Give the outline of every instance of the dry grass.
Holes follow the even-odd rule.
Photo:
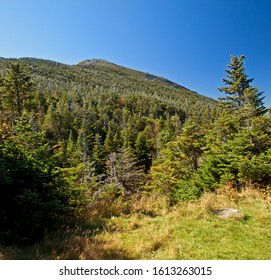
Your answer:
[[[44,241],[27,248],[13,247],[0,247],[0,258],[5,259],[142,259],[271,259],[271,203],[269,195],[251,188],[241,192],[223,188],[214,193],[205,194],[199,201],[182,203],[170,208],[167,199],[160,195],[146,195],[123,204],[120,199],[110,206],[110,212],[106,213],[106,217],[97,214],[88,216],[86,221],[77,228],[51,234],[46,237]],[[236,208],[242,212],[242,217],[223,220],[213,215],[212,209],[225,208]]]

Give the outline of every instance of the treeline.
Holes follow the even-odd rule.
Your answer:
[[[235,188],[240,189],[250,186],[266,188],[270,182],[271,153],[270,118],[263,104],[262,93],[252,86],[244,70],[243,57],[231,57],[224,88],[219,89],[226,94],[218,103],[184,89],[177,89],[161,82],[156,82],[142,78],[142,73],[104,62],[89,66],[84,65],[72,66],[45,61],[29,59],[11,61],[1,60],[0,101],[0,194],[1,216],[0,242],[10,242],[25,240],[30,242],[41,237],[44,232],[56,229],[64,225],[74,224],[76,220],[105,199],[110,204],[121,197],[124,201],[133,197],[138,197],[144,192],[160,192],[167,195],[171,204],[188,199],[196,199],[205,191],[211,191],[223,185],[228,184]]]

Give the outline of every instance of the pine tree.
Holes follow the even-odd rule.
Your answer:
[[[105,171],[105,157],[104,148],[101,142],[101,138],[99,134],[97,134],[96,133],[94,146],[92,152],[93,162],[94,160],[95,174],[98,175],[104,175]]]
[[[190,119],[185,122],[185,123],[182,129],[182,133],[181,135],[177,137],[177,141],[179,144],[181,150],[182,150],[186,157],[192,169],[196,171],[198,169],[200,158],[203,152],[202,149],[204,145],[203,134],[203,133],[198,125],[191,120]]]
[[[145,167],[145,171],[148,171],[150,168],[151,164],[151,160],[149,152],[150,152],[146,142],[146,140],[142,132],[139,132],[135,143],[135,154],[138,160],[139,165],[143,166]]]
[[[115,147],[114,148],[114,143],[113,138],[114,140],[114,135],[112,130],[109,126],[109,128],[107,132],[104,144],[104,149],[107,154],[108,154],[114,151]]]
[[[31,78],[27,72],[20,63],[16,62],[10,64],[9,68],[1,82],[1,92],[2,98],[1,102],[3,102],[3,107],[8,110],[9,114],[13,118],[17,116],[21,117],[24,109],[28,109],[29,101],[32,93],[34,89],[34,85]]]
[[[48,138],[57,138],[57,137],[59,134],[59,128],[58,130],[59,124],[57,120],[57,115],[55,111],[55,107],[53,104],[49,104],[51,105],[48,108],[47,113],[44,118],[44,121],[42,125],[42,129],[46,131],[46,134]]]
[[[222,79],[228,86],[219,89],[226,93],[226,97],[221,98],[222,104],[229,110],[224,110],[223,114],[215,121],[213,126],[206,135],[206,144],[204,161],[199,170],[197,178],[197,185],[204,189],[214,189],[229,183],[238,189],[248,185],[261,183],[265,180],[269,180],[270,167],[266,159],[266,154],[269,147],[270,137],[268,118],[264,115],[267,111],[263,104],[262,92],[258,92],[258,89],[251,86],[250,84],[253,80],[248,78],[244,70],[244,56],[236,57],[232,56],[231,61],[228,65],[231,70],[226,70],[228,79]],[[258,163],[259,168],[256,167]]]
[[[121,136],[121,132],[119,128],[115,133],[113,140],[114,150],[117,150],[122,147],[123,141],[123,140]]]
[[[191,120],[187,120],[182,129],[182,134],[176,138],[176,140],[168,142],[158,155],[151,168],[150,173],[153,188],[158,190],[168,195],[170,198],[171,203],[175,203],[180,200],[193,199],[199,196],[201,192],[201,189],[194,185],[194,177],[202,160],[203,148],[204,144],[203,134],[199,126]]]
[[[122,188],[124,193],[129,194],[138,192],[140,188],[144,183],[145,175],[141,169],[137,165],[137,161],[132,152],[130,148],[122,148],[117,151],[112,153],[108,156],[107,165],[107,172],[108,176],[107,180],[109,183]]]
[[[242,55],[238,58],[231,55],[231,61],[228,65],[229,69],[226,70],[227,75],[228,79],[223,78],[223,82],[227,85],[224,87],[219,88],[220,91],[225,93],[226,97],[220,98],[222,104],[232,112],[240,111],[239,112],[245,111],[245,118],[248,115],[252,117],[262,115],[268,112],[264,106],[263,101],[264,97],[262,97],[263,92],[259,92],[258,89],[250,85],[254,79],[249,79],[245,71],[244,62],[243,62],[246,56]]]

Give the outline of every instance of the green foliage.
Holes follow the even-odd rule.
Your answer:
[[[101,142],[100,136],[97,134],[96,134],[94,147],[93,150],[93,158],[95,165],[95,169],[96,175],[103,175],[105,172],[105,157],[104,148]]]
[[[149,156],[150,151],[149,147],[148,147],[146,139],[143,134],[144,133],[140,132],[137,137],[136,141],[135,142],[135,154],[138,160],[138,164],[141,166],[144,166],[145,171],[147,171],[150,169],[151,163],[150,154]]]
[[[33,238],[41,233],[44,228],[54,223],[53,221],[58,214],[60,209],[59,197],[55,197],[52,201],[52,192],[55,193],[56,186],[51,186],[52,176],[51,172],[43,169],[38,163],[26,157],[22,152],[15,148],[9,143],[1,144],[0,150],[1,156],[0,164],[1,176],[0,188],[1,196],[1,238],[11,240],[25,238]]]
[[[252,125],[249,130],[245,127],[241,128],[226,141],[220,142],[219,147],[217,142],[213,146],[209,142],[209,148],[206,152],[206,156],[203,164],[200,168],[198,178],[198,184],[203,188],[211,190],[227,183],[230,183],[240,189],[247,186],[255,185],[262,186],[264,181],[267,185],[271,180],[270,171],[271,164],[269,156],[271,145],[270,139],[271,135],[271,130],[269,119],[268,117],[263,116],[261,117],[253,118]]]
[[[2,78],[0,86],[1,86],[1,98],[2,108],[4,108],[6,113],[10,116],[12,121],[16,116],[22,116],[24,110],[29,110],[33,101],[30,94],[33,92],[33,83],[29,75],[22,65],[21,63],[15,62],[10,64],[8,69],[4,77]]]
[[[228,65],[231,70],[226,70],[229,79],[223,79],[227,86],[219,89],[226,93],[226,97],[221,98],[222,104],[226,109],[222,115],[215,121],[213,126],[206,135],[206,143],[205,154],[203,162],[196,177],[196,182],[198,186],[204,189],[213,190],[222,185],[229,184],[239,189],[249,186],[263,187],[265,185],[269,184],[271,178],[270,173],[270,159],[268,155],[271,144],[270,118],[264,115],[267,111],[263,104],[262,92],[258,92],[258,89],[254,88],[249,84],[254,80],[248,78],[244,71],[243,56],[239,58],[232,56],[231,61]]]
[[[253,117],[262,115],[267,112],[263,102],[264,97],[261,97],[264,92],[258,92],[258,89],[251,86],[250,84],[254,79],[248,79],[247,75],[244,69],[244,62],[245,56],[242,55],[238,58],[231,55],[231,62],[228,64],[229,70],[227,69],[226,71],[228,79],[223,79],[223,81],[227,86],[219,88],[220,92],[225,92],[226,96],[220,99],[226,107],[232,111],[238,111],[242,113],[245,117]]]
[[[221,106],[213,100],[206,98],[162,78],[129,69],[103,61],[86,62],[72,66],[36,59],[8,60],[0,59],[0,89],[1,93],[0,102],[0,181],[1,223],[4,227],[0,231],[1,240],[16,241],[26,237],[29,241],[41,237],[43,231],[53,229],[65,224],[69,224],[74,217],[91,210],[100,203],[113,202],[121,197],[123,202],[149,189],[159,191],[173,204],[179,201],[198,198],[204,190],[212,191],[224,184],[230,184],[238,188],[254,185],[264,188],[271,183],[271,135],[270,116],[265,116],[262,93],[250,85],[253,80],[248,78],[244,70],[243,55],[239,58],[232,57],[227,72],[226,86],[219,89],[227,95],[222,99]],[[94,211],[106,211],[106,206],[102,206]]]
[[[55,229],[61,225],[70,222],[72,218],[82,210],[86,201],[85,192],[81,187],[77,188],[73,181],[69,182],[71,175],[66,176],[56,167],[48,161],[48,157],[43,158],[38,146],[32,152],[28,143],[21,143],[20,138],[24,135],[20,133],[17,139],[16,135],[3,138],[3,129],[1,129],[2,140],[0,142],[0,170],[1,174],[0,181],[0,198],[1,210],[0,221],[1,225],[0,238],[1,242],[8,242],[20,241],[29,243],[39,239],[45,231]],[[27,131],[27,127],[23,129],[20,123],[20,131]],[[33,144],[32,139],[24,139]],[[36,135],[33,135],[34,140]]]
[[[154,188],[159,189],[162,193],[169,194],[173,203],[179,200],[192,199],[199,196],[202,190],[196,186],[193,180],[194,175],[198,168],[198,164],[200,160],[203,145],[202,136],[197,125],[190,120],[185,123],[181,134],[175,141],[171,141],[167,143],[165,148],[161,150],[161,151],[153,165],[150,173],[152,180],[152,184]]]
[[[171,197],[171,203],[174,204],[179,202],[180,201],[196,200],[197,199],[202,195],[202,189],[198,187],[195,183],[194,179],[188,178],[188,180],[181,180],[176,187],[172,192]]]
[[[133,154],[129,148],[122,148],[116,152],[111,153],[108,157],[107,164],[107,182],[114,185],[118,187],[118,189],[122,190],[123,195],[127,194],[138,193],[143,185],[144,184],[145,176],[142,170],[138,165],[137,161]]]

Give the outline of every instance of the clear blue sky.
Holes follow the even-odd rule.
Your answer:
[[[222,95],[216,88],[223,86],[222,79],[225,75],[226,64],[230,61],[230,55],[238,56],[242,54],[246,56],[246,71],[249,77],[254,79],[253,85],[266,93],[266,106],[271,106],[271,0],[265,0],[90,0],[0,0],[0,57],[34,57],[48,59],[70,64],[75,64],[83,60],[91,58],[101,58],[124,66],[162,76],[200,93],[215,98]]]

